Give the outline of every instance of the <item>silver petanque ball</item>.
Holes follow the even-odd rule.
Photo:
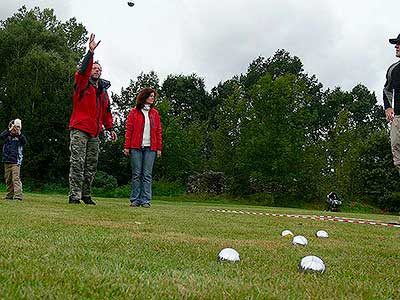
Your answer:
[[[283,230],[281,234],[282,237],[290,238],[294,236],[293,232],[289,230]]]
[[[324,273],[325,271],[325,265],[321,258],[311,255],[310,256],[306,256],[301,259],[299,266],[299,270],[302,272],[315,272]]]
[[[323,230],[320,230],[316,232],[316,237],[321,238],[328,238],[329,236],[327,232]]]
[[[292,244],[297,246],[298,245],[303,246],[307,246],[308,242],[308,241],[304,236],[298,235],[300,236],[295,236],[292,241]]]
[[[221,261],[226,261],[235,262],[240,261],[239,253],[234,249],[230,248],[225,248],[219,252],[218,256],[218,260]]]

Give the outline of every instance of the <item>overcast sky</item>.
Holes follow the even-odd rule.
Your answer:
[[[245,72],[250,62],[259,55],[269,57],[282,48],[301,58],[307,73],[316,75],[325,88],[341,87],[347,91],[361,82],[377,94],[378,102],[382,103],[382,89],[385,79],[385,73],[389,65],[396,60],[393,45],[388,44],[388,38],[395,37],[400,33],[400,0],[349,0],[345,1],[327,0],[135,0],[135,7],[129,7],[124,0],[52,0],[0,0],[0,20],[13,15],[22,4],[30,8],[34,6],[54,8],[57,17],[62,20],[74,17],[102,41],[94,54],[103,65],[103,76],[113,83],[112,91],[119,93],[121,88],[126,86],[142,72],[156,71],[162,81],[169,74],[188,74],[195,73],[204,78],[208,89],[238,74]]]

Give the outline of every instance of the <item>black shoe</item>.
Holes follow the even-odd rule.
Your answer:
[[[91,196],[83,196],[82,199],[83,202],[88,205],[96,205],[96,204],[91,198]]]
[[[80,201],[76,199],[73,199],[70,195],[69,200],[69,204],[80,204]]]
[[[14,200],[14,198],[12,197],[7,197],[7,196],[2,199],[7,200]]]
[[[132,203],[131,201],[130,207],[139,207],[140,206],[137,202],[133,201]]]
[[[147,208],[151,208],[151,204],[149,203],[145,203],[141,205],[143,206],[141,207]]]

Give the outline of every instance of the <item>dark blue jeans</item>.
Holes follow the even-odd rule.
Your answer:
[[[154,163],[156,156],[156,151],[151,151],[149,147],[144,147],[140,149],[131,149],[131,153],[132,181],[132,189],[130,197],[130,201],[142,205],[146,203],[150,203],[152,196],[152,172]]]

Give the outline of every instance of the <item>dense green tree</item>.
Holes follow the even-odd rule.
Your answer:
[[[241,124],[247,113],[247,101],[243,96],[243,91],[240,83],[236,80],[232,80],[221,84],[217,87],[218,91],[214,89],[214,97],[221,97],[220,104],[217,108],[213,122],[214,129],[211,134],[213,144],[212,153],[210,161],[210,166],[213,170],[222,171],[229,179],[239,175],[237,171],[238,164],[238,160],[237,156],[238,152],[238,146],[241,130]]]
[[[241,76],[241,81],[245,89],[251,89],[258,81],[262,77],[267,74],[270,74],[273,80],[281,76],[288,74],[292,74],[298,76],[303,74],[303,65],[300,59],[296,56],[292,57],[286,50],[280,48],[271,58],[267,58],[260,56],[250,63],[246,74]]]
[[[306,86],[293,75],[289,74],[274,80],[267,74],[260,79],[250,92],[251,109],[242,123],[239,149],[241,162],[244,172],[247,172],[255,191],[274,192],[282,193],[296,190],[296,182],[300,180],[303,166],[304,145],[306,144],[305,128],[303,124],[302,111],[297,109],[298,95],[302,94]]]
[[[205,88],[204,80],[195,74],[187,76],[183,75],[169,75],[162,84],[162,95],[164,99],[170,103],[170,114],[174,116],[179,116],[180,120],[184,123],[195,121],[205,121],[215,108],[215,104],[212,97],[208,93]]]
[[[73,82],[73,75],[78,61],[83,53],[87,32],[81,24],[76,23],[76,19],[71,19],[63,23],[57,20],[52,10],[35,8],[30,11],[23,7],[11,17],[1,22],[0,33],[0,58],[3,63],[0,66],[0,90],[4,91],[0,95],[1,108],[0,113],[0,121],[3,127],[7,125],[9,120],[17,117],[23,119],[23,130],[28,139],[28,144],[25,149],[25,156],[23,176],[37,181],[66,179],[68,172],[68,136],[67,127],[70,114]]]

